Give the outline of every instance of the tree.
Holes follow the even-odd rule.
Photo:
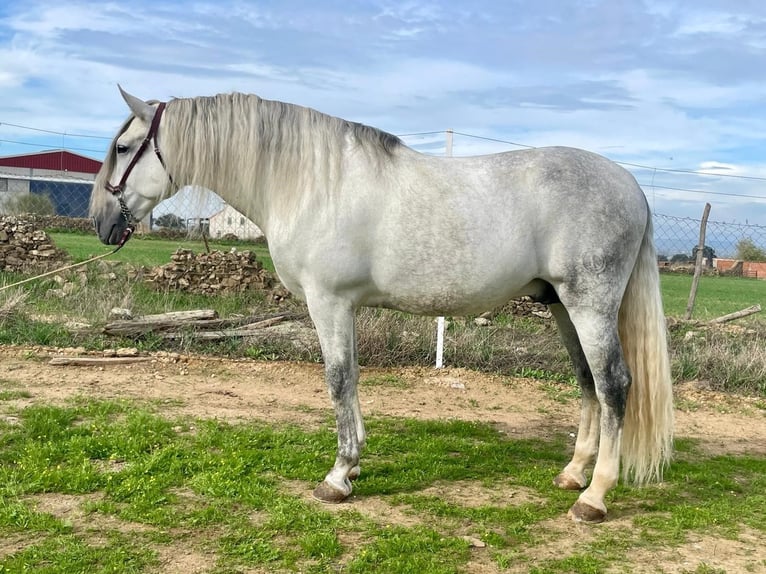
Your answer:
[[[753,240],[749,238],[742,238],[736,245],[736,256],[739,260],[755,262],[766,262],[766,250],[756,246]]]
[[[674,255],[669,259],[673,263],[687,263],[690,261],[690,257],[688,255],[681,253],[679,253]]]
[[[706,262],[706,267],[712,267],[712,260],[716,257],[715,250],[709,246],[705,245],[702,250],[703,256]],[[696,261],[696,259],[699,248],[698,246],[694,246],[692,250],[692,260]]]
[[[45,216],[56,215],[55,207],[49,195],[45,194],[39,194],[25,193],[16,195],[8,200],[4,206],[4,210],[7,214],[14,215],[20,215],[29,214]]]
[[[185,220],[179,216],[169,213],[159,217],[154,220],[154,223],[156,226],[170,229],[185,229],[186,227]]]

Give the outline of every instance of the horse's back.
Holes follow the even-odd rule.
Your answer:
[[[431,277],[481,290],[491,285],[505,285],[506,290],[520,289],[536,278],[549,279],[561,274],[572,259],[579,259],[595,251],[623,252],[625,244],[637,246],[643,234],[648,214],[643,192],[629,172],[601,156],[571,148],[544,148],[482,157],[447,160],[439,158],[417,158],[425,164],[418,169],[418,182],[399,190],[384,213],[389,213],[377,228],[381,236],[379,257],[384,265],[395,259],[397,275],[403,272],[421,283]]]

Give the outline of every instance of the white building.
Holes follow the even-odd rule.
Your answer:
[[[229,205],[227,203],[222,210],[209,217],[209,236],[212,238],[219,238],[225,235],[230,234],[236,235],[238,239],[244,239],[251,240],[259,238],[263,236],[262,231],[251,221],[242,214]]]

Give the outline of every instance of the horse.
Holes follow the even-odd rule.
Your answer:
[[[581,491],[568,513],[577,522],[596,523],[607,518],[605,496],[621,478],[639,485],[659,480],[672,455],[672,386],[651,214],[643,191],[628,170],[595,153],[568,147],[535,148],[475,157],[445,158],[420,154],[386,131],[331,116],[310,108],[239,93],[145,102],[119,88],[130,113],[114,138],[95,181],[89,209],[98,235],[105,244],[121,246],[153,207],[185,185],[211,189],[254,222],[265,234],[279,279],[297,297],[305,301],[320,342],[326,382],[337,422],[337,449],[334,465],[312,493],[320,502],[337,503],[347,499],[360,472],[360,454],[367,438],[357,390],[359,376],[354,315],[359,306],[390,308],[415,314],[456,316],[479,314],[525,294],[549,305],[582,392],[579,428],[571,460],[552,481],[558,488]]]

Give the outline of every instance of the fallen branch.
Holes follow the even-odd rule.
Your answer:
[[[113,336],[135,336],[151,332],[159,333],[168,331],[177,332],[181,329],[190,331],[195,330],[201,331],[220,330],[239,328],[262,328],[270,325],[261,323],[274,319],[278,322],[284,320],[292,320],[305,317],[305,314],[285,313],[274,315],[253,316],[230,319],[218,319],[214,311],[207,312],[208,314],[202,315],[200,310],[200,315],[176,316],[171,313],[160,315],[139,317],[132,320],[121,320],[112,322],[104,326],[102,333]],[[212,317],[208,313],[213,313]]]
[[[260,335],[263,329],[277,324],[286,319],[289,315],[281,315],[261,321],[236,328],[231,329],[200,331],[170,332],[163,333],[159,336],[164,339],[172,340],[181,339],[216,340],[239,337],[247,337]]]
[[[214,319],[218,317],[217,311],[210,309],[201,309],[199,310],[177,311],[151,315],[144,315],[133,319],[137,321],[161,323],[168,321],[174,321],[183,322],[197,320]]]
[[[736,320],[759,312],[761,311],[761,307],[760,303],[755,305],[732,313],[727,314],[711,320],[707,323],[712,324],[721,324]]]

